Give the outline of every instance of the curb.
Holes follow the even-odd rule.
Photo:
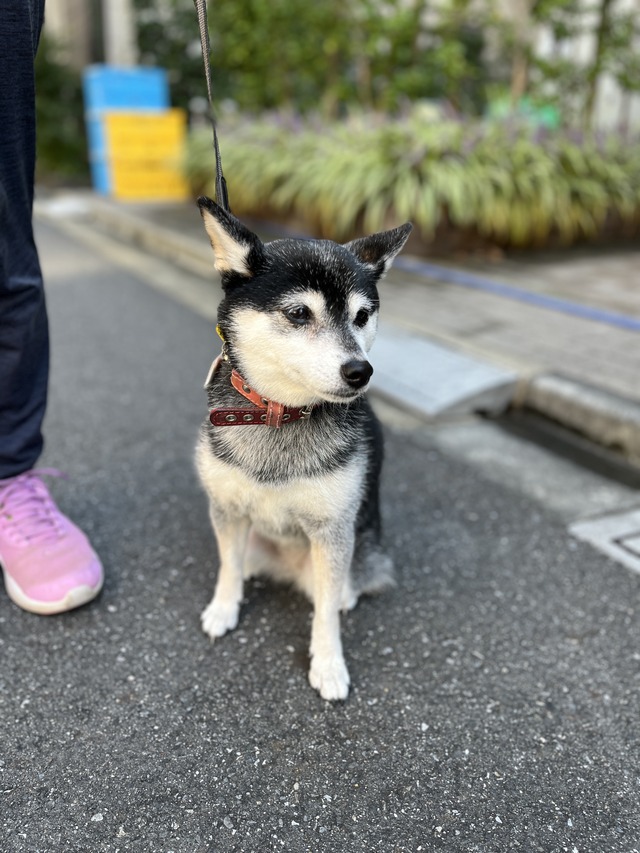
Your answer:
[[[556,374],[545,374],[533,378],[526,387],[522,401],[522,406],[533,410],[583,435],[597,443],[625,455],[633,463],[640,464],[640,404],[601,388],[593,386]]]
[[[105,200],[93,196],[86,201],[90,217],[111,236],[117,238],[151,252],[157,257],[164,258],[194,274],[209,278],[213,276],[213,257],[206,240],[196,240],[186,235],[177,233],[171,229],[148,221],[121,208],[117,208]],[[194,217],[200,216],[194,203]]]
[[[544,373],[532,376],[519,370],[510,404],[514,408],[532,410],[576,432],[601,445],[621,453],[634,464],[640,464],[640,403],[597,386],[593,386],[556,373]],[[209,247],[202,242],[142,218],[93,195],[82,196],[87,218],[112,237],[141,248],[169,261],[198,276],[211,278],[213,268]],[[59,216],[48,210],[46,204],[39,204],[36,213],[55,223]],[[485,352],[487,363],[504,366],[504,360]],[[464,344],[455,342],[458,350],[464,353],[467,349]]]

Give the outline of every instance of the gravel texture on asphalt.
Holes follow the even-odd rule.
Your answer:
[[[61,506],[86,530],[104,561],[107,577],[100,599],[74,613],[48,619],[24,613],[0,595],[0,850],[12,853],[155,851],[179,853],[289,851],[464,851],[468,853],[637,853],[639,846],[640,579],[569,537],[563,520],[526,493],[484,477],[478,468],[437,447],[427,436],[388,430],[383,505],[387,546],[396,563],[398,587],[378,598],[364,600],[343,619],[343,636],[353,687],[346,703],[325,704],[307,683],[310,606],[299,594],[265,582],[250,583],[238,630],[212,645],[200,629],[199,616],[213,590],[217,560],[204,497],[192,467],[192,449],[206,403],[201,384],[217,347],[210,324],[48,227],[38,231],[48,283],[54,357],[45,460],[71,475],[53,486]]]

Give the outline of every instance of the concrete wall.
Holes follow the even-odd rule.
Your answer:
[[[47,0],[45,7],[45,32],[54,39],[61,47],[62,55],[70,65],[76,68],[81,68],[92,60],[92,42],[91,5],[85,0]]]
[[[135,65],[138,58],[132,0],[46,0],[45,29],[63,47],[63,54],[70,65],[79,68],[104,57],[104,61],[112,65],[127,66]],[[101,43],[96,45],[96,33]]]
[[[640,95],[625,95],[613,77],[604,73],[599,80],[594,112],[594,126],[601,128],[616,128],[627,118],[631,127],[640,129]],[[560,49],[563,57],[588,66],[595,53],[595,38],[589,33],[564,42]],[[525,34],[528,24],[528,11],[532,0],[499,0],[502,13],[513,20],[515,25]],[[542,56],[550,56],[555,49],[550,27],[539,27],[531,31],[530,38],[538,54]],[[615,0],[613,12],[635,12],[640,20],[640,0]],[[592,0],[580,0],[585,9],[585,24],[590,24],[589,19],[594,20],[594,14],[588,10],[593,5]],[[640,51],[640,42],[636,48]]]

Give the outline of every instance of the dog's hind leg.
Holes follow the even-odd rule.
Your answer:
[[[340,611],[343,601],[346,574],[352,561],[354,542],[353,531],[344,529],[338,530],[334,529],[319,537],[311,536],[311,558],[313,574],[313,592],[314,610],[310,650],[311,662],[308,680],[325,700],[344,700],[348,694],[350,680],[343,653],[340,630]]]
[[[251,528],[249,535],[244,558],[243,573],[245,580],[263,574],[271,574],[277,565],[280,558],[280,552],[276,543],[257,533],[255,529]]]
[[[230,518],[216,511],[212,505],[211,518],[217,539],[220,563],[215,592],[211,601],[201,616],[203,630],[213,639],[220,637],[237,626],[243,590],[243,565],[250,522],[248,518]]]

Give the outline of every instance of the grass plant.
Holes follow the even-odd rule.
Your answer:
[[[364,231],[374,231],[410,219],[427,245],[445,231],[473,233],[489,244],[519,248],[576,243],[624,233],[628,236],[640,234],[640,140],[581,135],[513,123],[463,122],[430,118],[416,112],[398,121],[375,115],[357,115],[331,123],[279,115],[225,121],[221,128],[222,155],[233,209],[238,215],[275,217],[297,222],[319,236],[342,240]],[[195,132],[190,139],[185,169],[195,193],[214,191],[210,132]]]

